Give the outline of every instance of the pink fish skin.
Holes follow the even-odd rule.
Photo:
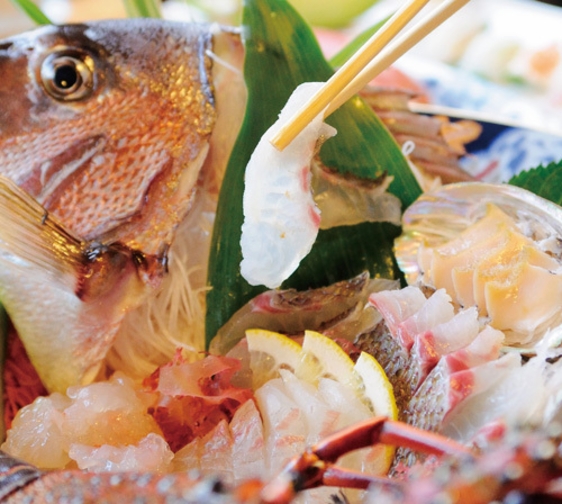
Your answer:
[[[228,47],[220,37],[226,36],[207,25],[174,23],[160,20],[137,19],[41,28],[0,42],[0,298],[14,324],[41,379],[50,391],[64,392],[68,386],[86,383],[94,379],[126,313],[156,291],[167,270],[167,253],[179,224],[188,213],[203,172],[212,180],[211,158],[214,166],[224,164],[224,148],[212,147],[216,139],[224,139],[228,117],[217,122],[215,76],[216,67],[211,56],[215,43]],[[225,85],[218,68],[218,82]]]

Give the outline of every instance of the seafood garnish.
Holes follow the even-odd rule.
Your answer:
[[[400,266],[406,274],[409,283],[445,289],[457,304],[466,308],[476,306],[481,317],[506,334],[506,343],[514,345],[532,345],[547,333],[555,330],[562,322],[560,307],[562,300],[562,248],[560,244],[562,233],[562,207],[515,186],[486,184],[473,182],[449,185],[423,196],[406,211],[403,217],[404,234],[396,240],[396,255]]]
[[[242,227],[241,246],[243,259],[240,266],[242,276],[252,285],[264,285],[270,288],[276,288],[295,271],[301,261],[310,251],[318,233],[321,217],[312,196],[310,184],[310,165],[320,140],[324,140],[336,134],[335,129],[323,123],[322,114],[315,118],[285,150],[279,151],[270,144],[270,140],[284,122],[315,93],[322,83],[305,83],[295,89],[276,122],[261,138],[246,168],[243,204],[244,220]]]

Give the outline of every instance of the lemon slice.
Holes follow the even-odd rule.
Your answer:
[[[386,416],[393,420],[397,420],[398,416],[398,411],[392,386],[387,377],[383,369],[376,359],[366,352],[362,352],[355,365],[354,369],[361,381],[363,397],[370,403],[370,407],[375,416]],[[394,458],[395,448],[391,446],[380,445],[374,448],[370,455],[374,468],[375,474],[382,475],[387,473]]]
[[[369,401],[371,409],[376,416],[387,416],[395,421],[398,416],[398,411],[392,386],[387,377],[382,367],[374,357],[364,351],[360,355],[354,367],[355,373],[359,376],[362,386],[362,395]]]
[[[295,373],[299,377],[317,386],[319,378],[331,378],[355,390],[359,387],[354,371],[354,363],[345,351],[336,342],[320,333],[313,331],[306,331],[302,347],[302,354],[301,359]]]
[[[261,329],[251,329],[246,331],[246,337],[248,348],[250,355],[250,367],[253,373],[252,384],[254,391],[268,381],[279,376],[279,369],[287,369],[293,372],[298,368],[301,360],[302,347],[296,342],[290,338],[278,333]]]

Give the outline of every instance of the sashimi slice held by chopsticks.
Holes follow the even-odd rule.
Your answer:
[[[242,228],[241,244],[243,259],[241,263],[241,273],[251,285],[265,285],[270,288],[278,287],[298,266],[300,262],[309,252],[316,238],[320,224],[320,215],[310,190],[310,164],[320,142],[334,135],[335,129],[324,124],[321,115],[309,124],[292,144],[281,152],[270,144],[269,139],[290,114],[302,105],[322,83],[307,83],[297,88],[282,111],[279,120],[263,135],[246,168],[243,206],[245,219]]]

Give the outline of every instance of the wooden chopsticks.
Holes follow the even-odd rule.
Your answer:
[[[388,20],[382,28],[367,41],[347,63],[342,66],[278,132],[270,141],[277,149],[282,150],[320,113],[325,109],[324,118],[332,113],[380,73],[471,0],[446,0],[394,42],[389,43],[407,23],[427,4],[430,0],[410,0]]]

